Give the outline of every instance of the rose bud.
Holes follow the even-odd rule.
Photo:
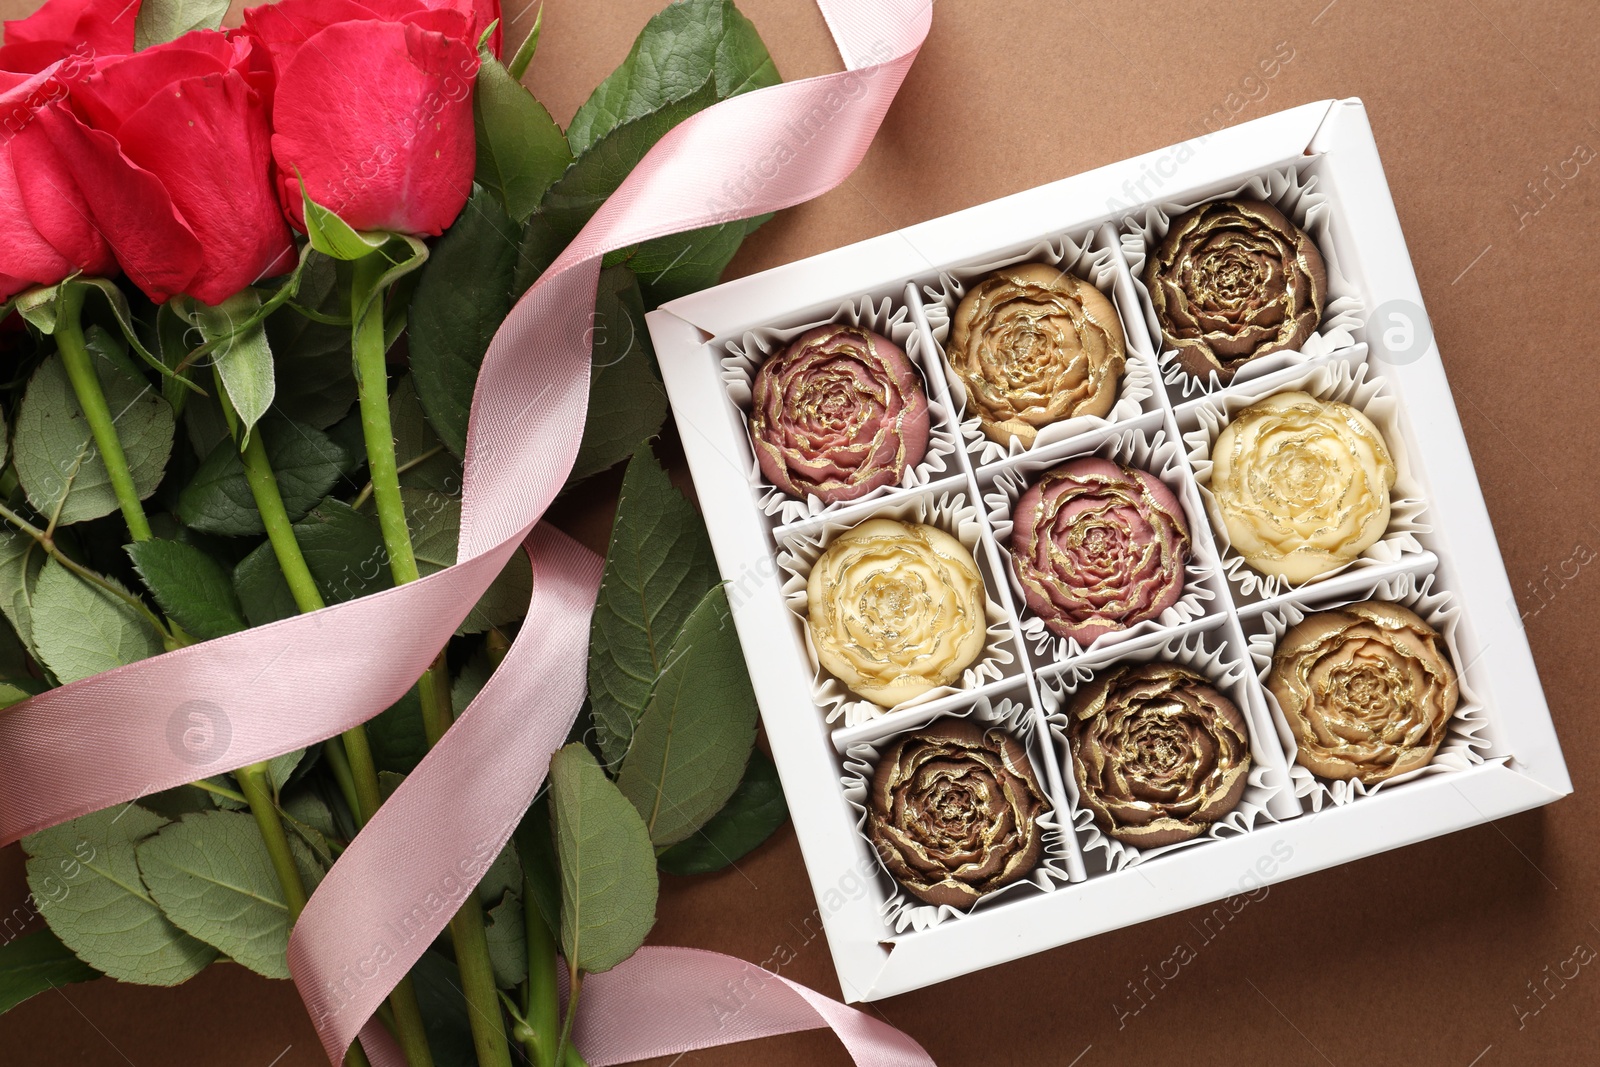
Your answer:
[[[807,589],[809,631],[821,665],[862,698],[889,708],[958,679],[983,651],[986,634],[986,598],[982,577],[972,555],[956,538],[933,526],[873,518],[837,536],[822,553],[810,572]]]
[[[264,53],[248,38],[200,30],[136,53],[97,61],[92,73],[71,85],[76,114],[59,105],[40,115],[58,150],[88,191],[92,216],[130,279],[158,304],[181,292],[214,306],[263,277],[289,270],[294,264],[294,248],[272,187],[269,118],[273,82]]]
[[[414,236],[439,235],[456,219],[470,192],[475,163],[472,95],[478,64],[475,42],[484,28],[470,3],[432,7],[418,0],[397,0],[368,8],[354,0],[283,0],[246,9],[245,28],[269,49],[277,77],[272,144],[283,208],[297,228],[304,229],[302,192],[359,231],[385,231]]]
[[[807,331],[761,365],[754,381],[750,426],[760,468],[769,482],[793,496],[813,496],[826,503],[853,500],[883,486],[900,484],[907,469],[923,460],[929,439],[929,406],[921,377],[901,349],[885,337],[855,326],[828,324]]]
[[[1257,571],[1300,583],[1353,561],[1384,535],[1390,518],[1390,492],[1398,473],[1382,435],[1362,412],[1344,403],[1321,401],[1302,391],[1278,393],[1239,412],[1219,435],[1214,450],[1210,486],[1234,549]]]
[[[946,355],[951,368],[964,385],[969,413],[977,415],[985,435],[1004,446],[1013,436],[1030,448],[1042,426],[1079,416],[1104,416],[1113,408],[1125,362],[1125,341],[1121,323],[1111,302],[1093,285],[1047,264],[1026,264],[998,270],[968,290],[955,311]]]
[[[35,75],[0,73],[0,111],[8,135],[0,138],[0,230],[6,237],[0,244],[0,303],[35,285],[53,285],[75,273],[104,276],[115,272],[115,261],[107,244],[90,220],[89,203],[71,167],[56,150],[47,131],[36,120],[39,112],[66,91],[53,67]]]
[[[68,60],[62,78],[76,77],[76,68],[97,58],[132,53],[135,46],[135,24],[141,5],[140,0],[48,0],[29,17],[4,22],[4,45],[0,47],[0,70],[35,74],[59,60]]]
[[[1113,669],[1095,678],[1078,692],[1069,709],[1068,739],[1080,800],[1104,831],[1117,840],[1143,848],[1159,847],[1198,837],[1237,806],[1246,786],[1251,761],[1247,728],[1240,710],[1199,674],[1174,664],[1156,662]]]
[[[1388,602],[1370,601],[1308,616],[1284,635],[1275,653],[1267,684],[1282,709],[1298,746],[1296,762],[1322,777],[1372,784],[1427,765],[1444,739],[1459,698],[1457,677],[1437,632],[1408,608]]]
[[[1004,731],[959,719],[943,721],[898,740],[883,753],[871,782],[867,824],[869,838],[888,871],[907,892],[928,903],[965,909],[982,897],[1025,876],[1038,864],[1044,846],[1037,817],[1049,808],[1023,747]]]
[[[1166,348],[1175,351],[1182,369],[1200,378],[1214,372],[1227,383],[1247,361],[1281,351],[1299,349],[1319,327],[1326,300],[1327,277],[1323,258],[1307,234],[1269,204],[1248,198],[1211,201],[1172,221],[1171,229],[1146,264],[1146,283]]]
[[[1027,604],[1051,632],[1086,645],[1105,634],[1122,630],[1156,617],[1177,602],[1183,590],[1190,541],[1187,522],[1178,501],[1164,483],[1150,473],[1094,457],[1073,460],[1046,473],[1023,493],[1015,506],[1010,548],[1013,568]]]

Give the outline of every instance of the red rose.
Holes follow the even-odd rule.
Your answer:
[[[182,292],[214,306],[259,279],[292,267],[294,246],[278,207],[271,177],[269,113],[273,82],[266,58],[249,38],[198,30],[140,53],[96,61],[94,72],[71,86],[76,112],[59,103],[41,112],[41,122],[89,195],[91,214],[130,279],[158,303]]]
[[[0,302],[33,285],[52,285],[76,271],[99,276],[113,272],[115,265],[109,247],[89,220],[89,205],[69,166],[61,157],[37,119],[39,111],[66,92],[53,67],[36,75],[0,74],[0,210]]]
[[[0,47],[0,70],[33,73],[42,70],[58,60],[73,56],[86,63],[96,58],[132,53],[135,41],[135,21],[140,8],[140,0],[49,0],[29,17],[4,23],[4,45]]]
[[[478,0],[487,12],[475,14],[470,0],[430,5],[416,0],[284,0],[246,10],[246,27],[271,53],[279,87],[274,107],[273,149],[283,207],[297,227],[304,229],[301,181],[312,200],[333,211],[356,230],[437,236],[455,220],[469,195],[475,163],[472,93],[478,62],[475,47],[480,18],[493,17],[495,2]]]

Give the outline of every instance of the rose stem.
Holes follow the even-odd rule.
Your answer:
[[[65,369],[95,441],[133,542],[149,541],[153,535],[136,488],[111,413],[86,344],[80,319],[86,289],[70,282],[64,287],[55,334]],[[291,917],[297,917],[306,900],[305,889],[273,801],[265,763],[255,763],[236,772],[282,888]],[[164,642],[169,650],[192,643],[175,625]]]
[[[307,895],[284,828],[276,813],[276,802],[265,764],[256,763],[235,772],[235,776],[254,816],[286,899],[291,925],[298,919],[306,904]]]
[[[55,333],[63,364],[101,456],[133,542],[152,540],[153,534],[135,486],[115,424],[86,344],[81,322],[85,289],[69,282],[63,291]],[[272,792],[266,763],[254,763],[235,772],[259,830],[284,896],[292,920],[298,917],[307,900],[302,877],[294,861]],[[182,629],[169,621],[169,627],[162,629],[168,651],[193,643]]]
[[[536,1067],[555,1067],[555,1049],[550,1036],[558,1033],[560,1024],[559,992],[556,978],[557,954],[554,939],[534,896],[532,881],[524,875],[523,899],[527,946],[528,978],[524,1008],[530,1031],[525,1043],[529,1060]]]
[[[394,582],[399,586],[417,580],[419,576],[401,494],[389,405],[384,318],[384,294],[378,287],[389,261],[379,252],[354,262],[352,290],[352,342],[362,425],[374,500]],[[511,1067],[512,1059],[486,939],[484,916],[475,894],[470,893],[449,923],[479,1067]],[[453,721],[446,652],[442,648],[418,683],[425,735],[430,748],[438,743]]]
[[[263,439],[263,428],[257,425],[250,434],[242,456],[246,476],[275,556],[299,610],[305,614],[326,606],[294,534]],[[342,767],[335,767],[335,778],[343,783],[341,769],[351,778],[355,803],[351,811],[359,827],[366,825],[381,804],[377,772],[364,726],[359,724],[341,734],[344,759]],[[433,1062],[413,984],[408,976],[398,982],[389,998],[394,1013],[397,1035],[409,1067],[431,1067]],[[232,423],[232,412],[224,402],[224,410]]]
[[[142,506],[108,405],[87,347],[80,320],[86,287],[69,281],[63,286],[55,332],[58,349],[70,381],[88,423],[133,540],[144,541],[153,536]]]

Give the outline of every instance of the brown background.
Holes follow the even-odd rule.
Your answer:
[[[1600,550],[1600,434],[1595,417],[1596,238],[1600,236],[1600,159],[1538,204],[1528,187],[1583,145],[1600,150],[1600,34],[1592,2],[1346,0],[1104,2],[939,0],[932,34],[864,164],[843,188],[781,216],[750,239],[730,273],[749,273],[1195,136],[1208,114],[1238,122],[1321,97],[1364,97],[1577,792],[1557,805],[1283,884],[1244,911],[1138,1014],[1119,1021],[1112,1002],[1132,1005],[1127,988],[1184,940],[1199,945],[1191,915],[1173,915],[868,1007],[919,1039],[941,1064],[1108,1064],[1120,1059],[1301,1065],[1438,1064],[1456,1067],[1600,1062],[1600,958],[1538,1001],[1529,990],[1584,943],[1600,950],[1600,851],[1595,845],[1600,758],[1594,690],[1600,566],[1586,566],[1565,586],[1554,576],[1561,561]],[[126,987],[103,981],[43,995],[0,1019],[0,1061],[13,1064],[312,1066],[325,1063],[293,989],[220,964],[178,990]],[[837,996],[827,949],[802,931],[814,908],[793,834],[786,829],[733,870],[694,881],[666,878],[653,942],[710,947],[761,962],[786,943],[798,956],[784,974]],[[529,83],[564,123],[663,0],[546,0],[543,38]],[[820,16],[806,0],[742,0],[788,79],[839,68]],[[683,1056],[683,1064],[829,1064],[849,1061],[825,1031]],[[563,524],[603,548],[614,481],[562,515]],[[0,853],[0,898],[8,909],[25,894],[16,852]],[[1283,41],[1294,57],[1265,87],[1245,80]],[[532,15],[508,0],[517,41]],[[0,13],[15,18],[36,0],[0,0]]]

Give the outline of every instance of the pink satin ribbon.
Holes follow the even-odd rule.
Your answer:
[[[600,560],[540,520],[572,467],[587,403],[591,315],[603,254],[659,236],[792,206],[841,184],[863,156],[932,23],[929,0],[818,0],[848,70],[768,88],[722,102],[678,125],[659,142],[506,318],[490,346],[477,382],[467,449],[458,564],[409,585],[120,668],[43,694],[0,715],[0,837],[5,843],[80,815],[322,741],[372,717],[408,691],[519,545],[532,557],[535,580],[529,614],[500,669],[437,745],[344,852],[312,898],[290,938],[289,965],[331,1061],[337,1064],[358,1032],[376,1065],[404,1065],[373,1013],[439,932],[505,844],[544,780],[550,755],[567,735],[583,697],[588,626],[600,575]],[[863,1014],[751,964],[696,950],[651,948],[586,984],[578,1046],[593,1065],[610,1064],[828,1024],[862,1065],[931,1065],[914,1040]],[[735,1012],[725,1012],[730,982],[756,990]],[[189,723],[210,724],[209,743],[192,748],[184,743]]]

